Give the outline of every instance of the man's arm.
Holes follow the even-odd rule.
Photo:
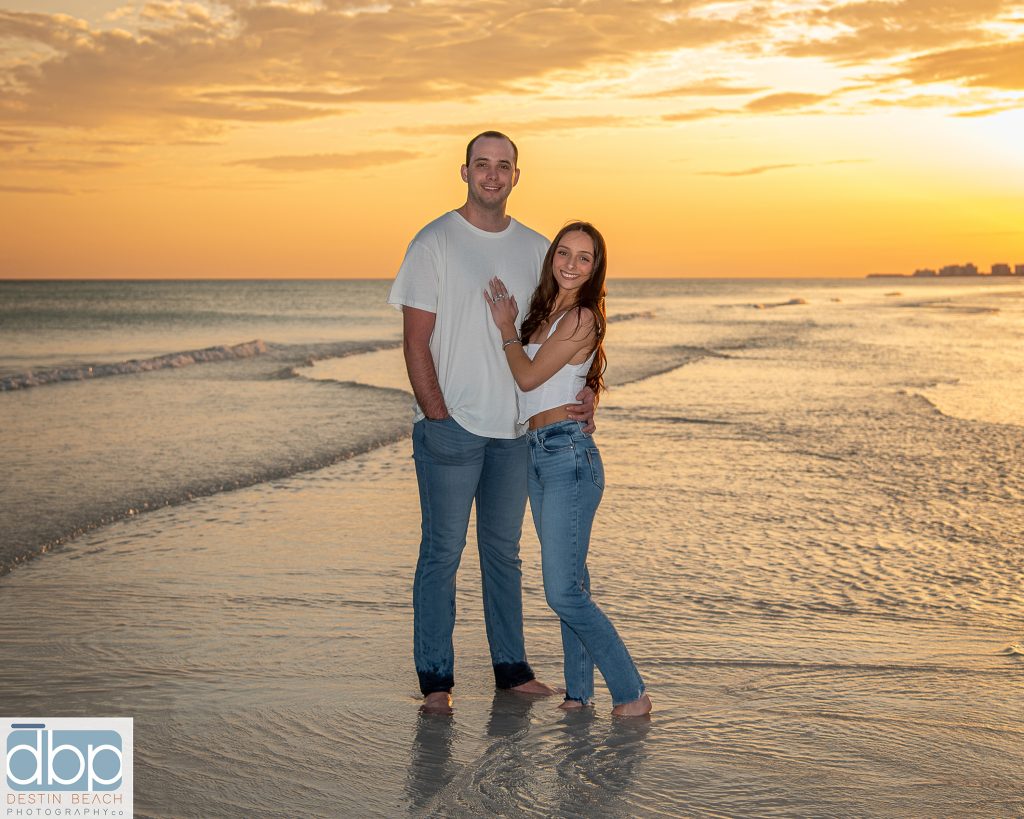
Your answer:
[[[403,305],[403,350],[409,379],[417,402],[427,418],[434,420],[442,420],[450,416],[438,382],[436,371],[429,347],[430,339],[435,325],[436,315],[431,312]]]
[[[593,434],[596,430],[596,425],[594,419],[596,407],[595,394],[589,386],[584,386],[582,390],[577,394],[576,399],[582,403],[578,405],[568,405],[565,410],[572,420],[577,420],[584,424],[583,431],[588,434]]]

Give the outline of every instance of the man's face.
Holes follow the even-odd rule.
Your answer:
[[[512,189],[518,182],[519,172],[515,165],[515,159],[512,145],[505,139],[485,137],[476,140],[473,145],[469,165],[463,165],[461,169],[462,179],[467,183],[469,199],[477,206],[486,209],[499,209],[503,207]]]

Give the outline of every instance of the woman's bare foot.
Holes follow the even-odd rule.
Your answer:
[[[645,692],[639,699],[616,706],[612,710],[612,716],[632,717],[648,715],[653,707],[652,701]]]
[[[560,709],[569,711],[570,710],[579,710],[588,706],[578,700],[566,699],[557,707]]]
[[[550,686],[535,679],[514,687],[509,690],[520,693],[549,696],[564,692]]]
[[[450,693],[442,691],[440,692],[433,692],[426,695],[420,708],[420,713],[443,715],[453,715],[452,701]]]

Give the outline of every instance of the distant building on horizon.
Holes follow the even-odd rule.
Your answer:
[[[969,262],[965,264],[953,264],[944,266],[937,270],[930,268],[918,268],[909,276],[921,278],[967,276],[996,276],[1000,277],[1009,276],[1015,276],[1024,277],[1024,264],[1016,264],[1011,270],[1011,265],[1007,263],[992,263],[990,273],[982,273],[975,264]],[[867,278],[898,277],[907,277],[909,274],[889,273],[870,273]]]
[[[939,276],[975,276],[980,274],[975,264],[969,263],[962,265],[947,265],[940,269]]]

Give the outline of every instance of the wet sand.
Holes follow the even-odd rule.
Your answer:
[[[953,641],[932,623],[890,624],[876,634],[843,635],[843,618],[822,611],[812,632],[786,619],[757,627],[731,614],[644,625],[640,611],[670,612],[693,594],[670,562],[642,565],[635,595],[607,590],[605,601],[636,656],[658,707],[651,720],[613,720],[603,687],[595,711],[563,713],[552,700],[494,692],[483,633],[476,560],[470,543],[460,576],[455,717],[420,716],[411,657],[411,587],[418,520],[408,440],[326,469],[154,512],[90,534],[7,575],[0,590],[0,680],[8,713],[53,716],[134,716],[137,812],[142,816],[428,816],[909,815],[1010,815],[1022,805],[1019,783],[1024,725],[1013,715],[1013,690],[980,683],[1022,659],[997,652],[997,631],[960,629]],[[556,623],[543,605],[535,537],[527,530],[523,547],[529,658],[543,678],[557,683],[560,659]],[[615,574],[616,556],[604,552],[591,560],[596,590]],[[605,448],[612,465],[629,455],[625,441]],[[639,487],[624,487],[615,497],[623,513]],[[626,437],[619,421],[605,420],[610,440]]]

